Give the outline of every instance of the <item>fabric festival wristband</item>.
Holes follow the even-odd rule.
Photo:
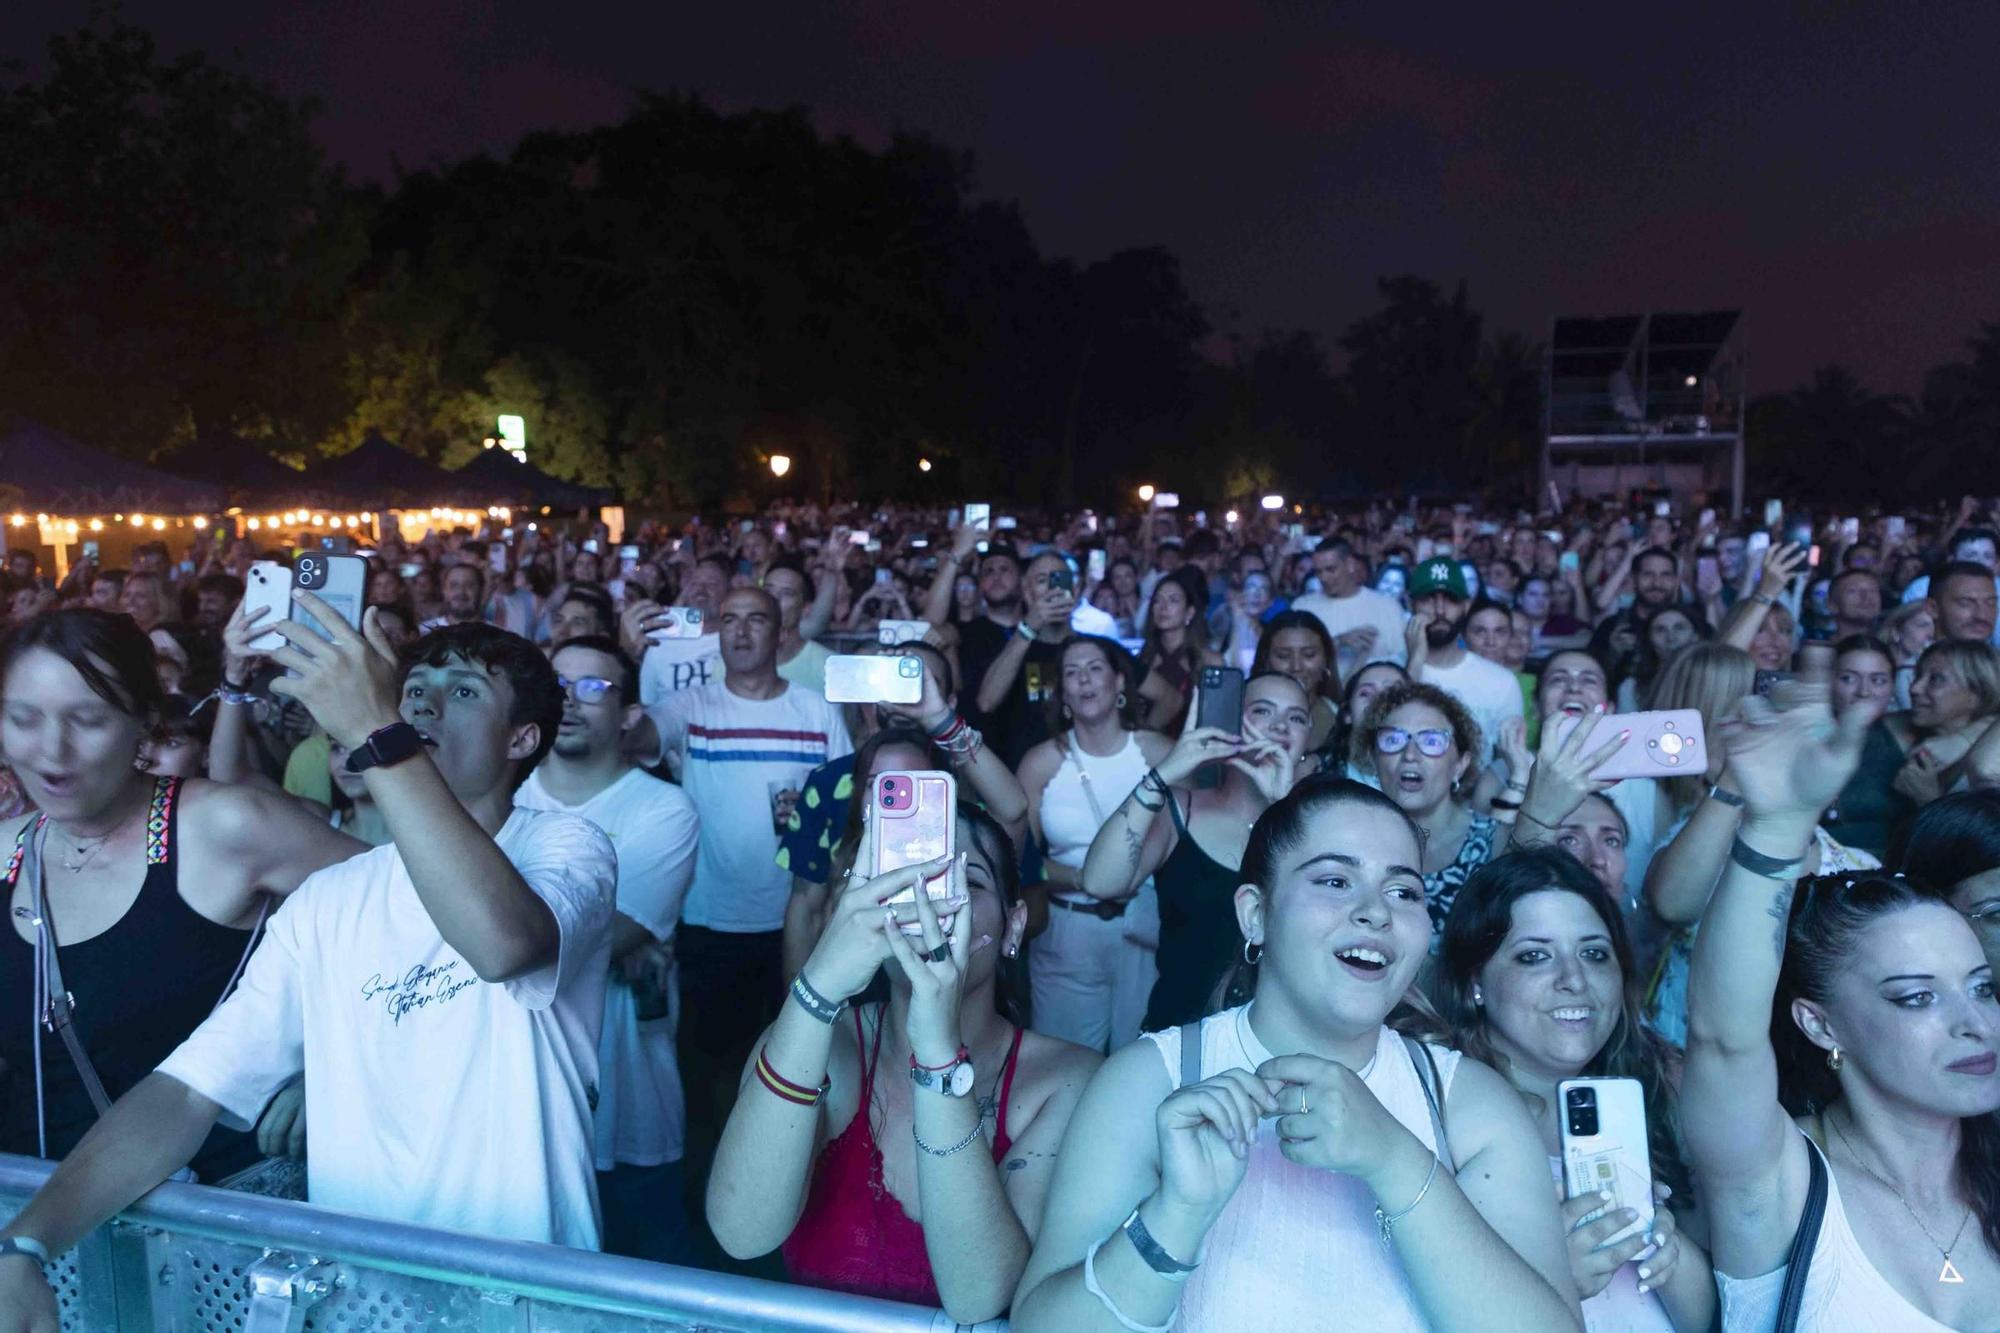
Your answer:
[[[961,1045],[951,1059],[940,1065],[931,1065],[920,1063],[913,1051],[910,1057],[910,1065],[913,1070],[922,1070],[928,1072],[935,1072],[952,1068],[957,1064],[969,1062],[971,1053],[965,1046]]]
[[[828,1000],[813,988],[805,979],[802,971],[795,975],[791,988],[791,995],[810,1016],[821,1022],[831,1025],[837,1021],[844,1006]]]
[[[1742,809],[1747,807],[1747,802],[1741,795],[1723,788],[1718,784],[1711,787],[1709,794],[1710,798],[1730,807]]]
[[[1804,856],[1789,858],[1774,857],[1757,851],[1749,846],[1739,836],[1732,840],[1730,860],[1742,868],[1764,877],[1787,881],[1798,879],[1798,867],[1803,864]]]
[[[1171,1333],[1172,1321],[1158,1325],[1147,1325],[1134,1320],[1124,1313],[1098,1283],[1093,1263],[1104,1242],[1099,1241],[1092,1244],[1086,1252],[1083,1268],[1084,1285],[1087,1292],[1094,1297],[1117,1322],[1131,1333]]]
[[[1519,811],[1522,807],[1522,802],[1517,800],[1509,800],[1501,798],[1495,798],[1490,803],[1491,808],[1498,810],[1511,811]]]
[[[830,1075],[817,1090],[791,1082],[777,1073],[769,1063],[764,1050],[760,1048],[756,1066],[757,1075],[767,1089],[784,1100],[803,1106],[816,1106],[830,1088]]]

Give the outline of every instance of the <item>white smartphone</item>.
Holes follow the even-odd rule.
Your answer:
[[[963,525],[967,527],[990,527],[991,509],[990,503],[967,503],[963,509]]]
[[[261,607],[265,613],[256,623],[268,627],[249,642],[249,647],[257,653],[269,653],[287,645],[287,639],[269,627],[290,616],[293,570],[279,562],[259,560],[251,563],[246,581],[243,608],[246,618]]]
[[[1556,1092],[1561,1104],[1559,1131],[1566,1195],[1570,1200],[1607,1191],[1613,1196],[1606,1210],[1632,1208],[1639,1219],[1602,1243],[1607,1246],[1652,1229],[1655,1211],[1650,1151],[1642,1087],[1633,1078],[1581,1078],[1561,1081]]]
[[[1899,545],[1903,542],[1906,532],[1906,520],[1901,516],[1891,516],[1886,521],[1886,534],[1888,542],[1893,545]]]
[[[1698,776],[1706,772],[1709,760],[1701,714],[1697,710],[1685,709],[1605,715],[1598,719],[1581,752],[1587,755],[1612,744],[1622,731],[1630,733],[1623,745],[1591,773],[1596,780]],[[1560,739],[1567,739],[1582,719],[1565,717],[1557,725],[1563,729]]]
[[[671,618],[667,624],[655,628],[648,632],[647,637],[650,642],[657,644],[670,639],[696,639],[702,636],[704,625],[703,613],[699,608],[684,606],[670,606],[664,609]]]
[[[888,703],[906,705],[918,703],[922,697],[923,659],[913,656],[890,657],[885,656],[835,655],[826,659],[824,670],[825,698],[829,703]]]
[[[1107,570],[1107,554],[1105,548],[1092,548],[1088,553],[1086,569],[1086,578],[1089,583],[1094,585],[1104,582]]]
[[[1012,516],[1003,516],[997,520],[995,525],[996,529],[1003,530],[1011,530],[1017,528],[1017,519]]]
[[[921,640],[929,633],[932,627],[928,621],[917,619],[883,619],[878,622],[878,643],[883,646],[895,646],[903,643]]]

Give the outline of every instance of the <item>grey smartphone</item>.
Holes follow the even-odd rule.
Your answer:
[[[1214,727],[1235,735],[1241,727],[1244,674],[1236,668],[1209,666],[1202,668],[1197,687],[1195,725],[1199,727]],[[1196,786],[1212,789],[1220,784],[1223,773],[1219,764],[1207,764],[1196,772]]]
[[[910,705],[921,701],[923,660],[914,656],[896,656],[835,655],[826,659],[824,669],[825,697],[829,703],[887,703]]]
[[[366,560],[359,556],[308,551],[300,554],[293,563],[293,592],[310,592],[329,605],[352,629],[360,630],[368,573]],[[314,617],[294,604],[291,618],[331,641],[333,637]]]

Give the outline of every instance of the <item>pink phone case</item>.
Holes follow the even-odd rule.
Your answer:
[[[1582,753],[1588,755],[1612,743],[1622,731],[1630,730],[1631,736],[1592,775],[1599,779],[1663,778],[1701,776],[1707,769],[1709,759],[1701,715],[1697,710],[1669,710],[1628,714],[1607,714],[1597,721]],[[1562,739],[1567,739],[1579,720],[1566,718],[1560,723]]]
[[[874,833],[875,861],[870,877],[949,856],[955,851],[956,778],[946,771],[886,771],[873,776],[869,798],[870,814]],[[933,900],[949,897],[951,887],[948,874],[926,881],[925,890]],[[905,890],[886,900],[890,903],[914,903],[914,890]]]

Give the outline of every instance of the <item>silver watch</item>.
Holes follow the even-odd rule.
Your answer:
[[[975,1072],[970,1060],[959,1060],[941,1069],[929,1070],[913,1065],[910,1071],[912,1082],[918,1087],[932,1090],[947,1097],[962,1098],[970,1094],[975,1084]]]

